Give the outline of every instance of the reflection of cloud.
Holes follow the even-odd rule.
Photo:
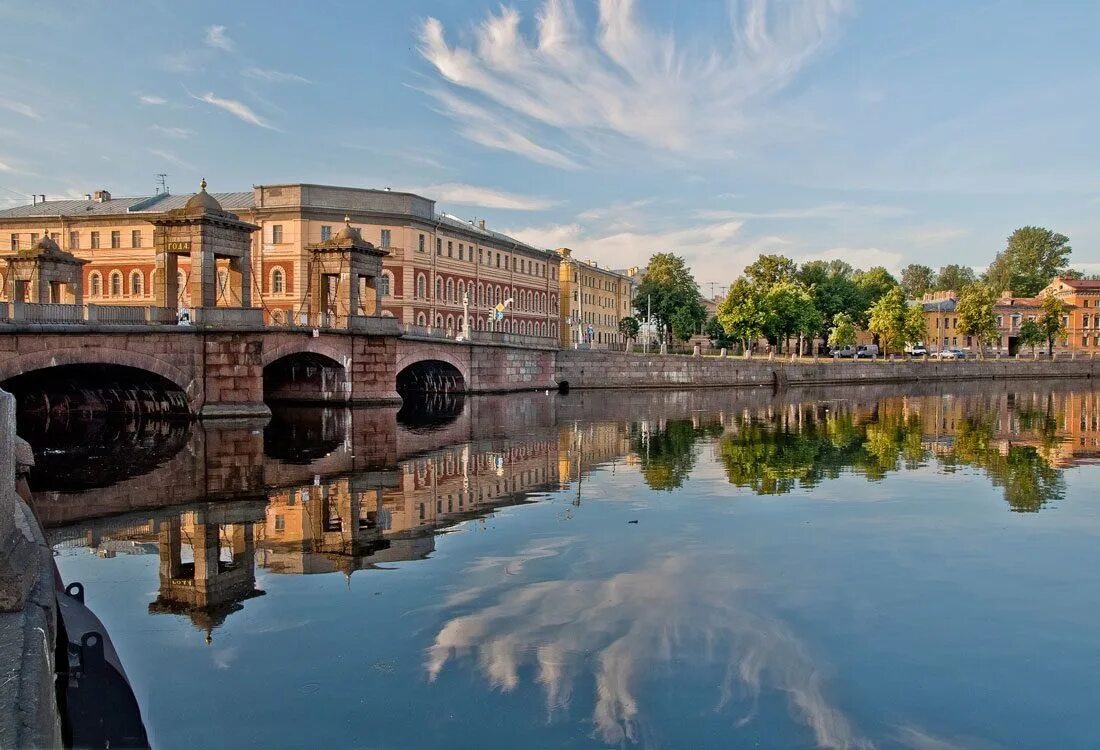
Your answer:
[[[764,692],[785,694],[791,714],[812,731],[819,748],[870,748],[870,742],[858,736],[845,715],[826,700],[822,678],[800,641],[779,621],[752,611],[738,594],[746,586],[726,566],[687,555],[673,555],[655,561],[640,571],[617,574],[607,579],[548,580],[505,590],[496,603],[451,620],[441,629],[427,654],[426,670],[434,680],[450,659],[468,655],[476,658],[484,678],[495,688],[510,692],[519,685],[521,668],[535,666],[549,714],[569,704],[575,682],[590,666],[595,672],[596,693],[593,720],[599,737],[608,744],[637,740],[644,715],[635,688],[649,670],[698,655],[727,662],[727,681],[720,689],[717,704],[720,710],[736,699],[755,705]],[[471,595],[455,595],[451,600],[468,603],[487,591],[482,585]],[[561,543],[543,546],[542,553],[559,554]],[[478,566],[500,568],[501,559]]]

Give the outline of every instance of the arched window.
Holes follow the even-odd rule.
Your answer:
[[[464,282],[460,280],[457,285],[457,295],[456,300],[461,303],[463,302],[465,297],[466,289]]]
[[[423,274],[419,274],[417,278],[416,293],[417,298],[422,299],[426,297],[426,278]]]
[[[102,278],[100,273],[97,271],[91,273],[89,278],[90,296],[97,297],[102,296]]]
[[[142,296],[144,291],[144,278],[142,273],[138,270],[132,270],[130,277],[130,292],[131,296]]]
[[[484,290],[484,286],[479,282],[477,285],[477,290],[475,300],[475,305],[483,306],[485,305]]]
[[[449,332],[454,330],[455,321],[453,315],[448,315],[446,321],[446,330]]]
[[[271,271],[270,287],[273,294],[283,294],[285,291],[285,277],[284,272],[281,267],[277,267]]]
[[[495,297],[492,304],[499,304],[503,301],[502,290],[499,285],[495,287]]]
[[[422,312],[417,315],[416,321],[416,325],[421,326],[426,326],[426,315]]]
[[[435,327],[439,328],[443,328],[444,320],[442,314],[437,314]]]
[[[122,296],[122,273],[116,270],[111,272],[109,279],[110,287],[109,296],[114,297]]]
[[[465,331],[465,320],[464,316],[459,316],[456,318],[458,331],[461,333]]]
[[[455,298],[454,296],[455,290],[453,279],[447,279],[446,284],[446,302],[454,302]]]
[[[388,272],[384,272],[379,279],[379,288],[382,296],[390,296],[392,293],[392,275]]]

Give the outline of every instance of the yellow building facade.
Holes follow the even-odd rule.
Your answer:
[[[563,347],[572,348],[584,346],[599,350],[621,346],[626,342],[618,329],[619,320],[633,314],[634,281],[629,277],[609,269],[600,268],[594,261],[580,261],[573,257],[571,248],[558,248],[555,253],[560,257],[560,340]]]

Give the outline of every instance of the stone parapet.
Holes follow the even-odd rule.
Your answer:
[[[61,747],[60,721],[54,687],[54,659],[57,630],[57,618],[52,555],[36,518],[15,489],[15,420],[14,397],[0,390],[0,747]]]

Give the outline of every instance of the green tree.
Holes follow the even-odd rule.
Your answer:
[[[903,348],[907,342],[907,319],[908,307],[904,293],[900,286],[894,286],[873,303],[868,312],[868,330],[877,336],[883,347],[884,354],[888,354],[891,349],[898,350]]]
[[[858,288],[860,296],[859,315],[856,321],[863,325],[869,322],[868,317],[870,308],[889,291],[894,288],[898,287],[898,281],[883,267],[877,266],[865,271],[857,271],[854,276],[854,280]]]
[[[830,330],[828,338],[828,344],[831,348],[835,349],[854,346],[857,340],[857,330],[854,322],[850,316],[846,313],[840,312],[835,315],[833,319],[833,324]]]
[[[920,300],[933,286],[935,274],[931,267],[916,263],[907,265],[901,272],[901,285],[908,299]]]
[[[977,277],[971,267],[955,264],[950,264],[941,267],[935,278],[934,291],[958,291],[976,281]]]
[[[822,329],[816,333],[826,339],[830,333],[829,329],[837,314],[845,313],[855,322],[861,319],[865,310],[862,293],[854,280],[855,270],[848,264],[840,259],[831,261],[809,261],[801,266],[797,274],[797,279],[810,290],[815,306],[822,315]]]
[[[751,351],[752,344],[764,334],[766,315],[762,292],[744,277],[739,277],[731,286],[728,292],[717,308],[717,318],[728,335],[741,341],[746,352]]]
[[[704,334],[708,336],[715,347],[720,348],[728,348],[734,343],[735,339],[728,335],[716,316],[711,316],[704,326]]]
[[[652,313],[661,329],[666,332],[671,328],[673,319],[678,310],[689,308],[700,324],[705,314],[697,284],[683,258],[672,253],[658,253],[652,256],[639,285],[635,299],[635,308],[644,315],[652,304]]]
[[[795,262],[781,255],[773,254],[769,255],[761,254],[758,259],[744,269],[744,275],[755,285],[764,289],[769,289],[780,282],[794,280],[797,268]]]
[[[985,274],[985,282],[998,294],[1010,289],[1016,296],[1034,296],[1039,294],[1052,278],[1067,270],[1072,249],[1066,236],[1041,227],[1027,226],[1015,230],[1008,238],[1006,247],[995,259]]]
[[[984,358],[984,346],[999,338],[999,331],[994,310],[996,295],[986,284],[974,283],[964,288],[960,293],[956,308],[958,319],[956,330],[962,334],[977,339],[978,358]]]
[[[1053,294],[1049,292],[1043,296],[1040,307],[1041,311],[1037,323],[1048,345],[1048,352],[1053,354],[1055,341],[1066,337],[1066,328],[1064,323],[1065,311],[1065,304]]]
[[[618,323],[618,330],[627,342],[632,342],[636,340],[640,330],[640,322],[636,317],[630,316],[624,316]]]
[[[686,341],[698,332],[704,323],[706,315],[705,310],[701,303],[697,302],[693,304],[686,304],[674,312],[670,322],[673,335],[680,340]]]
[[[793,334],[799,338],[799,354],[803,354],[803,341],[805,336],[811,335],[821,327],[821,314],[815,306],[812,296],[804,286],[792,279],[775,284],[764,297],[765,319],[765,333],[777,341],[786,343]],[[784,352],[789,348],[785,346]]]
[[[1030,346],[1034,357],[1036,354],[1036,347],[1045,341],[1045,335],[1039,324],[1035,320],[1027,319],[1021,325],[1018,334],[1018,339],[1021,346]]]
[[[904,336],[907,344],[925,343],[927,329],[927,325],[923,307],[918,303],[908,305],[905,316],[904,327]]]

